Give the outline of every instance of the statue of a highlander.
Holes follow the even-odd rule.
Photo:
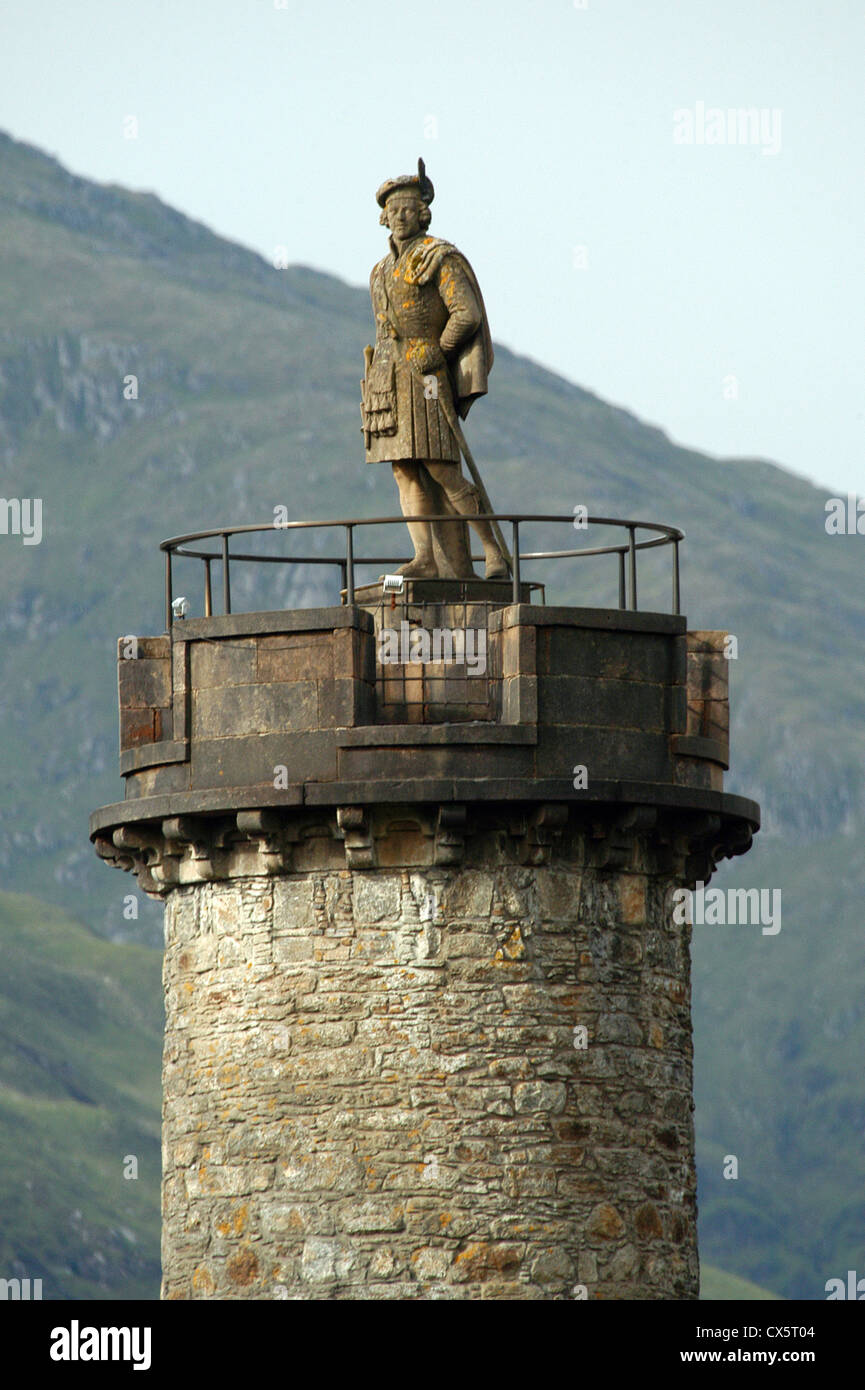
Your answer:
[[[390,229],[389,252],[373,269],[369,287],[376,324],[376,347],[367,347],[361,409],[367,463],[390,461],[396,477],[404,516],[452,515],[469,521],[483,544],[486,578],[502,578],[508,574],[508,558],[496,524],[476,519],[478,513],[492,510],[460,427],[475,399],[485,393],[494,353],[481,292],[469,262],[451,243],[427,235],[434,190],[420,159],[417,173],[385,181],[375,195],[382,211],[379,221]],[[409,578],[474,577],[464,524],[412,521],[407,523],[416,554],[400,571]],[[461,450],[477,482],[466,480],[460,467]]]

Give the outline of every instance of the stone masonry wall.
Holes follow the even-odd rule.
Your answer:
[[[627,872],[588,867],[589,842],[581,831],[545,866],[521,867],[488,845],[463,867],[364,871],[344,869],[196,884],[172,889],[166,904],[163,1296],[170,1298],[518,1298],[697,1298],[688,928],[675,926],[665,898],[674,880],[652,874],[638,839]]]

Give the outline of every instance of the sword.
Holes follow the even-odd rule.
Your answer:
[[[366,385],[370,367],[373,359],[374,351],[373,346],[367,345],[364,349],[365,376],[360,382],[361,392],[361,411],[363,423],[363,432],[365,436],[365,448],[369,451],[371,439],[371,430],[369,424],[369,417],[366,405]]]
[[[455,436],[469,469],[485,511],[490,513],[494,511],[479,471],[455,413],[445,392],[441,392],[437,399],[442,409],[448,424]],[[513,574],[513,563],[497,521],[493,519],[490,524],[494,536],[511,575]]]

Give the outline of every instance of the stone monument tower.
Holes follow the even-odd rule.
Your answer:
[[[519,519],[512,518],[508,553],[481,488],[460,490],[456,384],[431,456],[429,437],[394,471],[409,493],[415,553],[400,576],[356,585],[358,521],[339,523],[347,543],[333,607],[237,614],[230,611],[230,529],[167,544],[166,633],[119,642],[121,764],[126,798],[91,817],[95,849],[165,901],[163,1177],[163,1296],[169,1298],[494,1298],[685,1299],[698,1297],[688,926],[674,920],[671,890],[707,881],[719,859],[748,849],[759,808],[722,790],[728,755],[727,669],[721,632],[690,632],[680,614],[636,610],[637,523],[625,522],[618,609],[548,606],[520,575]],[[364,426],[412,400],[413,383],[386,365],[403,340],[392,324],[367,362]],[[204,617],[176,617],[170,567],[175,554],[200,554],[206,574]],[[476,517],[490,579],[468,573],[462,519]],[[460,378],[486,356],[468,319]],[[224,612],[213,614],[211,564],[222,564]],[[434,274],[447,293],[449,253],[435,253]],[[652,544],[666,538],[677,558],[679,532],[655,526]],[[452,357],[421,363],[455,381]],[[438,505],[411,510],[427,484]],[[386,460],[385,431],[366,440]],[[404,205],[408,178],[393,188]]]

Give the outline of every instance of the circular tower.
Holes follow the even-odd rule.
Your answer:
[[[678,614],[558,607],[539,603],[516,581],[406,580],[394,594],[370,584],[336,607],[170,620],[167,634],[119,644],[121,763],[126,799],[94,813],[90,830],[100,856],[136,873],[142,889],[165,899],[163,1296],[169,1298],[495,1298],[686,1299],[698,1297],[688,926],[673,909],[672,890],[707,881],[719,859],[747,850],[760,815],[755,804],[722,792],[728,757],[727,669],[721,632],[691,632]]]

